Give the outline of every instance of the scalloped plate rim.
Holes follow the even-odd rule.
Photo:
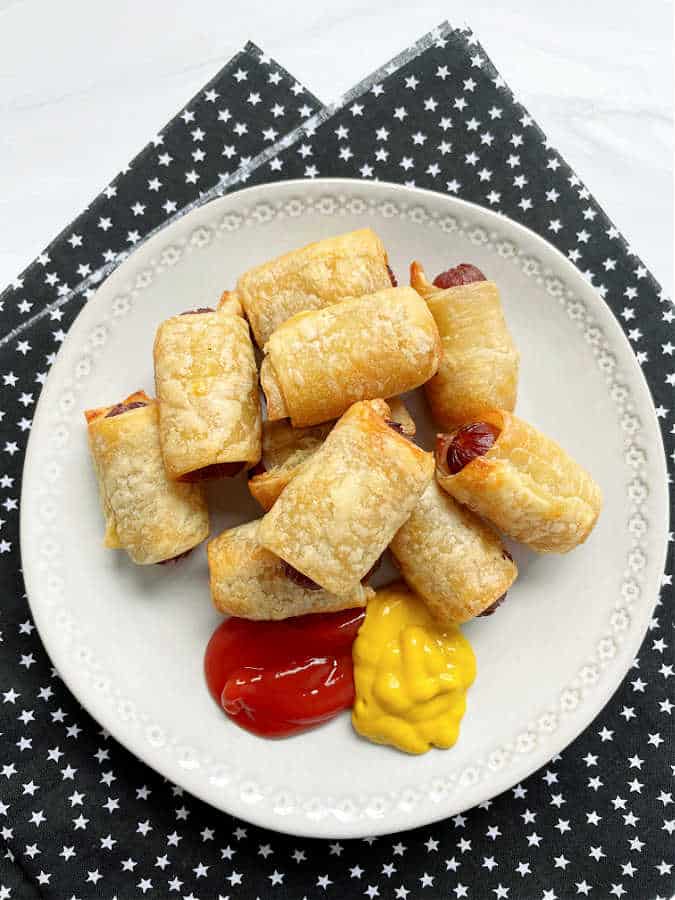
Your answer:
[[[372,182],[335,178],[275,182],[243,188],[203,204],[150,233],[96,289],[96,295],[81,309],[67,334],[39,398],[25,454],[20,511],[20,544],[26,590],[35,624],[61,678],[82,705],[121,744],[156,771],[217,808],[259,826],[302,837],[349,838],[388,834],[436,822],[506,791],[542,766],[586,729],[616,691],[644,637],[650,616],[658,598],[658,590],[641,601],[639,621],[633,624],[614,661],[612,674],[603,678],[590,699],[558,729],[550,747],[524,755],[519,766],[514,762],[493,775],[490,789],[472,798],[470,803],[453,804],[451,800],[435,804],[430,800],[408,815],[395,810],[393,828],[381,819],[342,822],[334,815],[315,820],[301,810],[286,817],[267,805],[248,805],[240,797],[216,791],[205,777],[198,778],[158,752],[154,758],[150,747],[129,730],[125,734],[120,728],[120,722],[87,686],[78,681],[77,665],[66,657],[58,640],[52,639],[49,624],[37,596],[37,578],[29,547],[30,524],[23,493],[34,477],[32,465],[38,435],[50,393],[55,389],[56,375],[70,351],[83,336],[91,310],[104,301],[100,292],[111,293],[141,252],[145,254],[206,209],[223,209],[257,199],[263,203],[267,194],[278,192],[292,194],[329,190],[355,193],[384,190],[419,203],[448,204],[448,214],[486,217],[496,226],[516,231],[523,245],[549,257],[595,312],[599,310],[603,328],[611,332],[613,350],[618,342],[623,356],[630,360],[629,371],[636,384],[641,414],[649,409],[649,422],[642,423],[651,433],[650,453],[652,465],[659,469],[664,521],[653,526],[664,530],[658,562],[651,562],[649,570],[662,575],[667,552],[668,506],[665,451],[648,384],[627,338],[608,305],[585,280],[577,268],[551,243],[525,226],[497,212],[456,197],[382,181]]]

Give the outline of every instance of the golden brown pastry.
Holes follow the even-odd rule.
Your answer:
[[[165,467],[170,478],[183,481],[191,481],[230,476],[259,462],[261,451],[261,420],[256,361],[247,323],[239,314],[203,309],[169,318],[158,327],[154,344],[155,383],[159,407],[160,436]]]
[[[290,317],[302,311],[321,308],[340,302],[344,299],[374,292],[392,284],[386,253],[380,239],[371,229],[367,228],[309,244],[250,270],[239,278],[234,292],[229,292],[224,302],[231,302],[233,294],[241,302],[251,325],[257,344],[262,348],[274,331]]]
[[[293,428],[287,418],[274,422],[264,421],[262,429],[262,460],[258,471],[248,480],[249,491],[265,510],[269,510],[283,489],[297,472],[300,466],[319,448],[334,425],[333,421],[319,425],[305,428]],[[415,424],[402,400],[394,397],[388,404],[392,421],[399,424],[401,432],[412,437],[416,430]]]
[[[466,424],[450,435],[439,435],[436,448],[437,478],[441,487],[456,499],[496,525],[501,531],[539,552],[567,552],[586,540],[597,520],[602,504],[601,490],[588,473],[567,454],[557,443],[508,411],[483,411],[480,422]]]
[[[424,387],[435,421],[445,429],[479,418],[483,408],[498,408],[511,411],[515,408],[518,382],[519,356],[507,327],[501,306],[497,285],[485,279],[480,270],[467,266],[458,268],[471,269],[470,278],[483,278],[442,289],[429,282],[420,263],[414,261],[411,266],[411,284],[426,301],[440,333],[443,350],[438,372]]]
[[[434,479],[425,490],[410,516],[393,538],[390,549],[406,583],[422,597],[436,619],[444,624],[465,622],[476,616],[490,614],[501,601],[517,575],[517,567],[503,546],[497,533],[468,509],[461,506],[442,490]]]
[[[386,409],[386,403],[362,402],[354,404],[341,418],[319,448],[294,477],[262,520],[259,533],[260,543],[295,569],[328,591],[342,598],[362,599],[364,591],[361,581],[381,555],[414,507],[433,474],[433,458],[389,425],[377,409]]]
[[[303,462],[313,455],[323,442],[334,425],[332,421],[324,424],[305,428],[293,428],[288,418],[272,422],[265,420],[262,427],[262,461],[251,474],[247,485],[251,493],[265,511],[270,509],[281,492],[296,473]]]
[[[217,305],[217,310],[222,313],[240,316],[244,317],[244,312],[241,304],[235,292],[228,291],[224,291],[221,296]]]
[[[256,520],[225,531],[207,544],[212,599],[219,612],[251,619],[275,620],[312,613],[332,612],[364,604],[366,597],[372,593],[372,589],[365,587],[361,598],[339,598],[314,585],[308,580],[304,583],[293,574],[282,560],[261,545],[258,536],[260,520]]]
[[[289,416],[294,427],[313,425],[339,417],[354,401],[391,397],[421,385],[436,372],[441,355],[440,339],[432,316],[423,300],[410,287],[388,289],[316,311],[300,313],[287,321],[273,333],[266,345],[260,376],[267,403],[268,418],[272,421]]]
[[[86,410],[89,443],[97,477],[106,526],[104,543],[106,547],[126,550],[133,561],[140,565],[148,565],[177,557],[203,541],[209,534],[209,516],[202,486],[172,482],[167,478],[160,449],[157,403],[142,392],[135,392],[118,405]]]

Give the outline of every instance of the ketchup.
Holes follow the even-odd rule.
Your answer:
[[[232,617],[221,624],[214,632],[207,646],[204,659],[204,669],[209,691],[230,718],[253,733],[268,737],[282,737],[294,734],[323,723],[354,704],[354,693],[351,647],[366,614],[361,608],[334,613],[305,615],[276,622],[261,622]]]

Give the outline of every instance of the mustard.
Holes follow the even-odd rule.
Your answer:
[[[368,602],[365,619],[353,646],[354,676],[356,697],[351,721],[357,733],[377,743],[388,744],[410,753],[421,754],[433,747],[450,748],[458,740],[460,723],[466,709],[466,693],[475,678],[476,668],[474,653],[457,626],[440,626],[433,618],[421,599],[400,582],[380,590]]]

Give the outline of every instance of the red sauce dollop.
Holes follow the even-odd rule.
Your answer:
[[[353,609],[335,613],[306,615],[275,622],[259,622],[233,617],[222,623],[213,634],[205,651],[204,668],[209,691],[230,718],[242,727],[258,735],[269,737],[285,737],[321,724],[354,704],[354,691],[351,647],[365,615],[364,609]]]

